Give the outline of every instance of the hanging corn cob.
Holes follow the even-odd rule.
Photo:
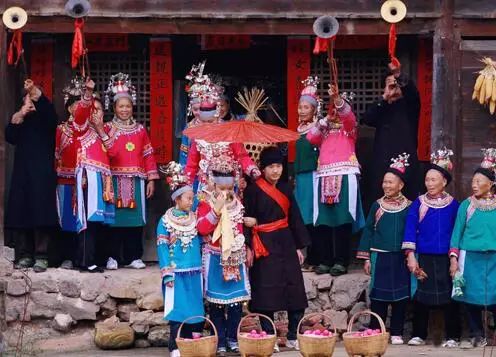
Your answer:
[[[486,65],[479,73],[474,86],[474,90],[472,96],[472,100],[478,101],[480,105],[488,105],[490,113],[493,114],[496,112],[496,63],[490,57],[485,57],[480,61]]]
[[[257,112],[264,108],[265,102],[269,99],[265,95],[264,89],[252,88],[249,91],[245,86],[243,93],[239,92],[237,94],[236,101],[242,105],[247,112],[245,120],[257,122],[262,123],[263,121],[258,117]],[[272,144],[250,143],[245,143],[245,147],[248,153],[253,161],[258,164],[261,152],[265,147],[272,146]]]

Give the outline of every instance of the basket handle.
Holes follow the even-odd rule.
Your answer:
[[[297,329],[297,333],[300,333],[300,329],[302,322],[312,317],[317,316],[322,316],[328,318],[331,322],[331,326],[334,330],[334,334],[337,334],[337,330],[334,323],[333,322],[331,317],[324,313],[320,312],[316,312],[303,316],[301,320],[299,321]]]
[[[183,326],[187,321],[197,318],[201,318],[209,323],[213,328],[214,332],[214,336],[218,336],[217,330],[215,326],[212,321],[208,318],[207,317],[198,315],[199,316],[192,316],[183,321],[180,326],[178,330],[178,332],[176,338],[180,338],[181,333]]]
[[[277,337],[277,332],[276,327],[272,319],[267,316],[263,314],[257,313],[249,313],[249,314],[243,317],[238,325],[237,333],[239,336],[241,329],[241,328],[243,321],[249,317],[254,317],[258,316],[259,318],[261,317],[267,319],[272,325],[274,333]]]
[[[365,311],[360,311],[354,314],[350,320],[348,326],[347,332],[352,332],[353,324],[360,315],[367,314],[372,316],[376,318],[379,322],[381,328],[381,332],[384,333],[386,332],[386,328],[384,323],[381,317],[377,314],[369,310],[363,310]]]

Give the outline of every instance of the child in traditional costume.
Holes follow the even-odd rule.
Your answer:
[[[250,271],[250,275],[252,286],[252,299],[250,303],[250,311],[262,313],[273,318],[276,311],[287,311],[289,323],[287,347],[298,349],[297,334],[297,326],[308,304],[301,269],[304,257],[301,250],[310,244],[308,233],[302,221],[300,211],[288,183],[280,181],[284,159],[278,147],[267,147],[260,154],[260,166],[263,171],[263,178],[259,178],[255,183],[247,187],[244,194],[245,198],[246,213],[245,223],[252,230],[247,238],[256,258]],[[262,320],[262,324],[265,331],[271,331],[272,327]]]
[[[405,230],[405,234],[402,246],[407,256],[407,263],[412,276],[412,292],[414,303],[413,336],[407,344],[416,346],[425,344],[428,331],[429,311],[433,308],[440,308],[444,311],[445,335],[445,341],[442,346],[450,348],[458,345],[457,341],[460,337],[460,325],[458,305],[451,300],[452,282],[449,270],[450,265],[448,254],[451,237],[459,204],[444,188],[453,180],[451,175],[452,165],[450,158],[453,154],[451,150],[443,149],[432,154],[430,167],[425,177],[426,194],[420,196],[413,202],[409,210]]]
[[[202,271],[201,248],[201,238],[198,236],[196,214],[191,210],[194,197],[192,186],[187,185],[187,178],[183,175],[181,165],[172,162],[167,165],[165,170],[172,192],[171,196],[175,203],[175,207],[169,208],[157,225],[157,252],[162,278],[162,289],[164,293],[164,319],[169,321],[170,328],[169,349],[171,357],[176,357],[180,355],[175,341],[180,326],[188,317],[204,316]],[[181,337],[192,338],[192,332],[201,332],[203,328],[203,319],[197,317],[187,321],[183,327]]]
[[[480,167],[475,171],[472,181],[473,195],[461,203],[458,213],[451,241],[450,257],[451,265],[451,274],[454,279],[462,280],[461,291],[453,294],[453,299],[464,303],[469,324],[470,340],[463,340],[460,347],[467,348],[485,346],[487,343],[482,315],[484,309],[490,310],[496,317],[496,201],[495,188],[496,176],[495,172],[496,166],[496,149],[483,149],[484,159]]]
[[[349,103],[338,94],[337,89],[331,86],[329,92],[331,99],[331,106],[328,116],[317,121],[316,125],[306,134],[309,143],[318,147],[320,151],[317,171],[313,181],[313,221],[316,226],[323,225],[333,228],[331,233],[324,242],[326,246],[321,248],[323,262],[315,271],[320,274],[329,273],[334,276],[346,274],[349,257],[351,234],[360,230],[364,224],[364,219],[358,182],[360,167],[355,152],[355,145],[357,138],[357,121]]]
[[[212,181],[212,192],[205,188],[200,194],[197,212],[198,220],[198,231],[204,238],[205,242],[203,250],[203,264],[205,288],[205,297],[209,304],[209,315],[215,326],[219,336],[218,353],[226,352],[227,348],[236,353],[238,349],[237,338],[237,328],[241,319],[243,303],[250,299],[250,286],[246,265],[247,253],[243,231],[244,207],[234,190],[236,178],[235,162],[230,157],[220,156],[211,162],[209,168]]]
[[[111,77],[107,91],[105,105],[107,110],[110,103],[110,96],[113,96],[114,118],[103,126],[99,125],[98,130],[108,152],[110,163],[114,188],[114,200],[116,207],[116,217],[106,238],[107,250],[107,269],[118,269],[118,261],[131,268],[140,269],[145,268],[145,264],[142,262],[143,246],[142,240],[143,228],[146,223],[146,200],[152,197],[154,193],[154,180],[159,178],[156,163],[148,134],[144,126],[136,122],[133,117],[133,105],[136,101],[136,93],[127,74],[119,73]],[[123,254],[122,261],[120,257],[121,249]]]
[[[305,267],[311,270],[316,266],[327,263],[325,261],[326,254],[322,258],[322,251],[326,249],[326,236],[332,234],[325,225],[315,227],[313,219],[313,180],[317,170],[319,153],[318,148],[310,143],[306,138],[307,134],[321,116],[321,101],[317,93],[318,77],[309,77],[302,82],[305,86],[299,99],[298,110],[299,124],[297,130],[301,137],[296,142],[296,153],[294,165],[294,171],[296,183],[294,195],[299,207],[303,222],[306,226],[312,241],[312,245],[308,248]]]
[[[76,239],[75,248],[67,250],[62,267],[71,268],[73,264],[82,270],[91,272],[102,271],[96,264],[96,241],[101,234],[102,223],[110,224],[114,221],[113,191],[109,161],[103,142],[90,124],[90,120],[94,122],[101,121],[103,117],[103,108],[101,102],[93,97],[94,82],[90,81],[85,82],[78,78],[72,81],[70,86],[65,89],[66,97],[66,107],[71,115],[68,121],[58,126],[56,136],[56,148],[55,155],[58,178],[57,194],[58,210],[61,227],[64,232],[74,232],[77,236],[68,236],[69,240]]]
[[[411,202],[402,193],[405,181],[409,155],[404,154],[395,158],[384,176],[383,183],[384,196],[372,204],[362,235],[358,249],[357,258],[364,259],[364,270],[366,274],[371,275],[370,291],[369,295],[371,302],[371,310],[376,313],[385,321],[388,314],[388,309],[391,304],[392,311],[390,325],[391,343],[395,345],[403,344],[403,330],[407,304],[410,296],[410,274],[405,263],[404,254],[401,249],[402,245],[407,214]],[[371,323],[371,329],[379,328],[379,322],[374,318]]]

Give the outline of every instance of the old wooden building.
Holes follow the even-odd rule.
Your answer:
[[[325,56],[312,56],[313,39],[312,24],[319,15],[328,14],[338,18],[340,26],[337,42],[337,55],[341,90],[356,92],[355,109],[359,115],[382,94],[383,78],[387,63],[387,35],[389,26],[380,16],[381,1],[307,0],[231,0],[209,1],[205,0],[173,1],[91,0],[91,9],[84,26],[89,54],[91,75],[96,81],[98,90],[103,90],[111,74],[120,71],[129,73],[137,86],[138,92],[137,119],[149,127],[159,162],[165,162],[176,157],[179,137],[185,122],[184,76],[193,64],[207,58],[206,72],[220,76],[232,96],[243,86],[263,86],[270,97],[270,103],[291,129],[296,127],[296,108],[299,81],[310,74],[321,76],[321,93],[325,99],[329,73]],[[480,0],[407,0],[407,18],[398,25],[398,54],[405,71],[417,81],[422,99],[419,157],[427,161],[430,150],[445,145],[455,150],[455,179],[453,189],[459,199],[469,193],[469,176],[480,161],[480,148],[496,145],[496,116],[491,117],[487,109],[471,101],[471,91],[475,78],[474,74],[481,66],[479,59],[484,56],[496,56],[496,2]],[[61,90],[74,73],[70,66],[71,44],[75,21],[64,13],[65,0],[5,0],[0,2],[0,12],[13,5],[23,7],[29,14],[28,22],[23,30],[26,62],[31,77],[43,86],[45,92],[52,97],[60,117],[64,117]],[[0,33],[0,103],[2,123],[7,124],[21,94],[22,68],[8,67],[5,55],[12,35],[4,28]],[[146,259],[153,259],[153,230],[158,217],[169,204],[163,183],[150,208]],[[0,183],[2,196],[8,188],[13,149],[6,144],[1,130],[0,139],[1,166]],[[361,128],[358,150],[364,169],[364,185],[367,181],[367,166],[373,135],[372,129]],[[271,112],[266,112],[266,120],[277,120]]]

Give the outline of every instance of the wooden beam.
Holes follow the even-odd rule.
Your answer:
[[[491,37],[496,37],[496,28],[495,23],[496,19],[492,18],[493,19],[470,18],[472,19],[465,18],[461,19],[454,19],[454,28],[458,28],[460,32],[462,37],[474,37],[478,36]]]
[[[88,18],[84,30],[88,33],[117,33],[166,34],[225,34],[280,35],[313,35],[312,28],[314,18],[300,19],[262,19],[258,18],[236,19],[172,19],[150,18]],[[31,16],[27,25],[23,30],[27,32],[48,33],[70,33],[74,31],[74,20],[66,16],[43,17],[37,16]],[[390,26],[381,19],[340,19],[340,35],[354,35],[387,34]],[[435,25],[435,18],[414,18],[403,22],[398,27],[399,34],[426,34],[434,31]]]
[[[455,153],[454,162],[455,166],[454,173],[454,192],[457,194],[461,192],[461,173],[460,164],[462,145],[461,138],[458,134],[460,130],[459,124],[461,115],[459,82],[461,55],[460,48],[461,36],[459,30],[453,27],[453,22],[454,0],[442,0],[443,12],[443,16],[438,22],[435,31],[433,41],[433,81],[432,138],[431,143],[433,151],[445,146],[452,149]]]

